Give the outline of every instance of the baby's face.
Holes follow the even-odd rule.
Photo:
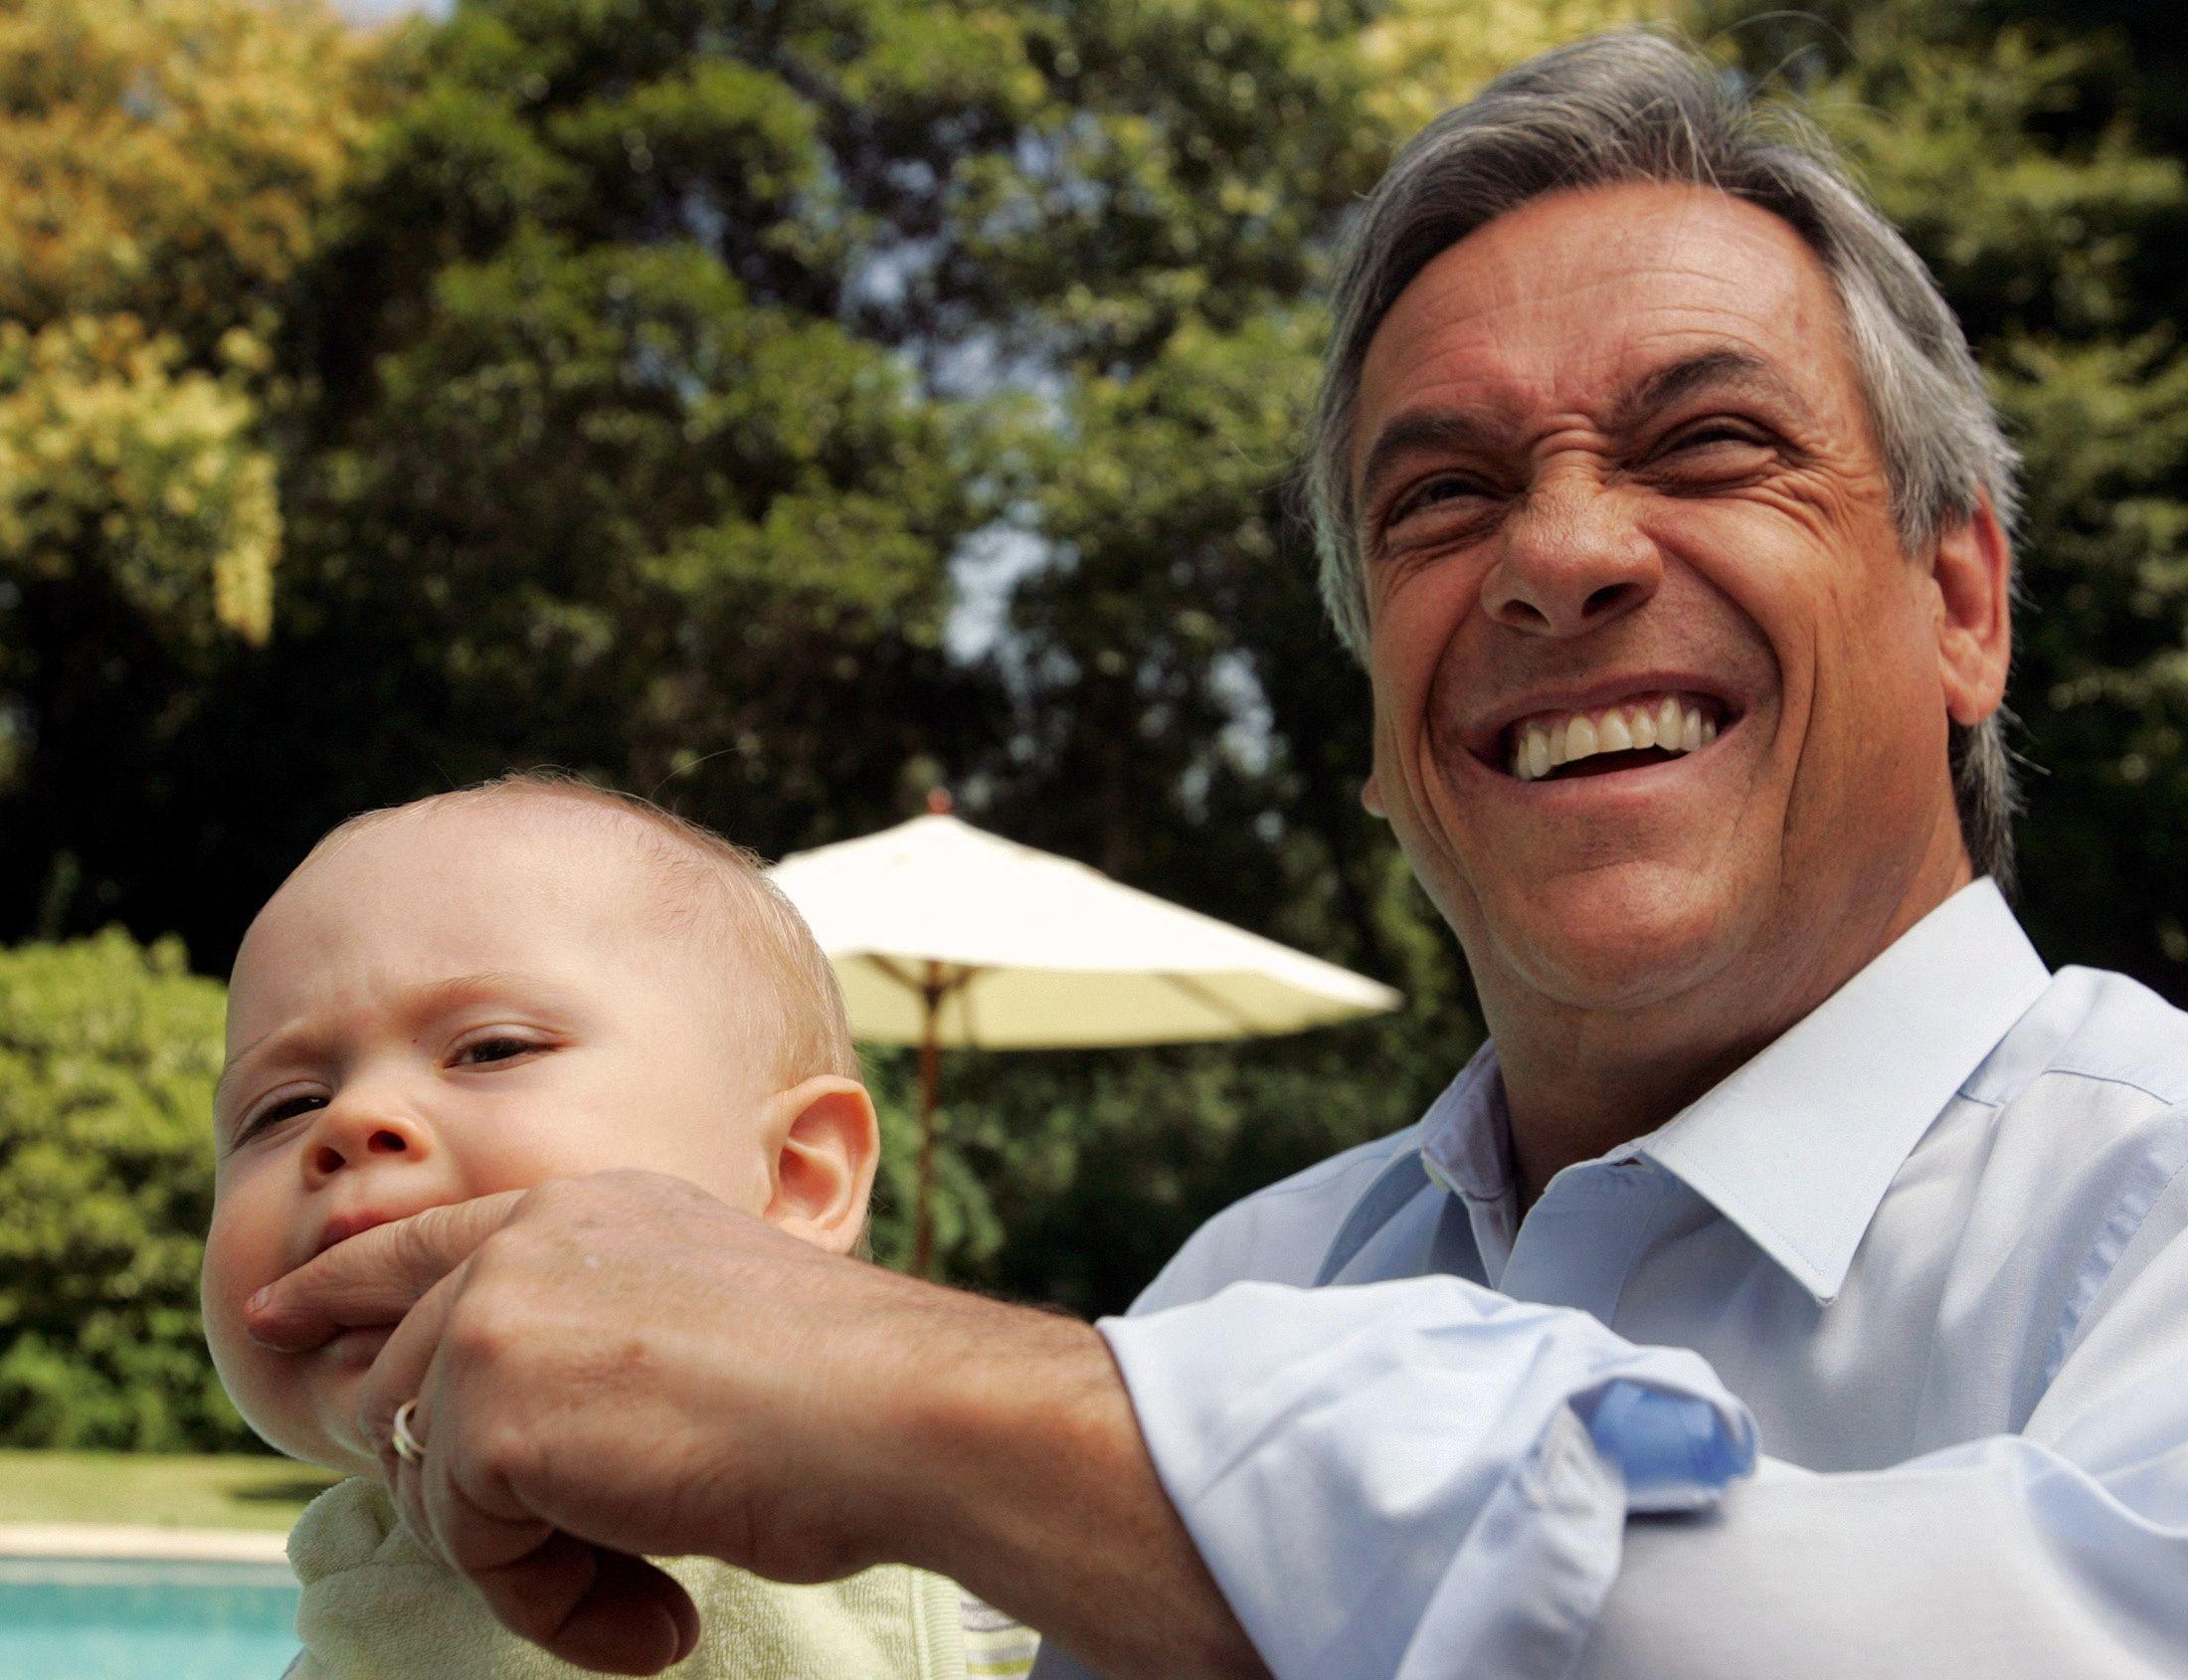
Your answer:
[[[353,1425],[354,1393],[389,1331],[355,1329],[304,1355],[279,1354],[248,1340],[242,1306],[258,1290],[356,1230],[450,1203],[599,1170],[636,1168],[675,1174],[755,1213],[768,1206],[772,1167],[755,1118],[771,1093],[771,1071],[740,1043],[723,964],[660,929],[657,889],[638,840],[594,822],[480,806],[408,815],[359,834],[288,880],[250,930],[235,967],[229,1004],[227,1071],[216,1103],[216,1198],[202,1280],[207,1333],[221,1377],[248,1420],[282,1451],[338,1468],[376,1468]]]

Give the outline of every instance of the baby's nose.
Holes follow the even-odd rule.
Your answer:
[[[348,1167],[360,1166],[369,1161],[423,1160],[429,1153],[427,1130],[393,1105],[338,1100],[321,1114],[305,1159],[312,1178],[324,1180]]]
[[[332,1142],[322,1141],[316,1149],[314,1164],[320,1173],[330,1175],[338,1171],[354,1157],[400,1155],[411,1152],[409,1142],[401,1132],[389,1126],[382,1125],[371,1128],[359,1142],[350,1144],[348,1153]]]

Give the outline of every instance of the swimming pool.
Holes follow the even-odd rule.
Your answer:
[[[0,1675],[7,1680],[274,1680],[299,1648],[292,1628],[299,1589],[285,1567],[267,1564],[0,1557]]]

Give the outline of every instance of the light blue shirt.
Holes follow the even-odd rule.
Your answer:
[[[1197,1232],[1125,1318],[1103,1321],[1160,1476],[1219,1585],[1278,1680],[1524,1680],[1551,1676],[2065,1680],[2188,1673],[2188,1017],[2124,976],[2074,967],[2050,974],[1987,878],[1941,905],[1783,1036],[1655,1132],[1557,1174],[1521,1223],[1495,1046],[1485,1046],[1418,1124],[1246,1199]],[[1068,1680],[1087,1671],[1051,1650],[1035,1675]]]

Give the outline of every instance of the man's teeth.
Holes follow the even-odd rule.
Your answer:
[[[1692,752],[1716,738],[1719,728],[1708,703],[1698,697],[1672,694],[1629,701],[1588,713],[1556,714],[1528,719],[1517,729],[1509,773],[1523,781],[1539,780],[1559,766],[1602,753],[1655,747],[1673,753]]]

